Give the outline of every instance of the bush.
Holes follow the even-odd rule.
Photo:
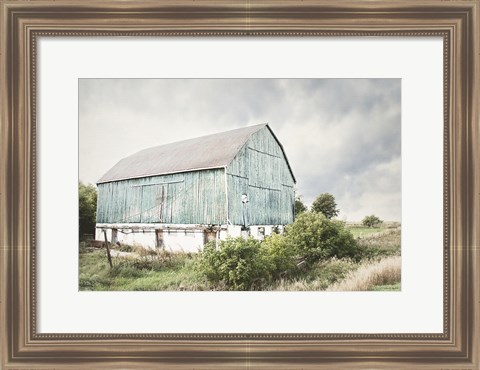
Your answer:
[[[253,238],[245,239],[240,237],[236,238],[229,238],[219,242],[219,248],[215,250],[215,242],[210,242],[204,246],[204,250],[201,254],[196,268],[206,277],[209,282],[222,285],[228,290],[251,290],[260,289],[260,287],[270,280],[271,274],[275,267],[274,263],[268,258],[268,254],[266,249],[261,247],[261,243]]]
[[[309,265],[333,257],[342,258],[349,257],[356,260],[360,259],[360,251],[352,234],[345,227],[345,223],[337,220],[331,220],[321,213],[311,212],[305,212],[300,214],[293,224],[289,225],[286,229],[286,236],[298,255],[302,256]]]
[[[291,245],[286,237],[274,233],[270,236],[264,239],[261,245],[261,248],[265,249],[266,257],[270,260],[273,269],[271,274],[278,275],[283,275],[295,273],[297,269],[296,260],[296,253],[295,248]]]

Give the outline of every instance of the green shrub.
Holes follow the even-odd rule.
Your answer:
[[[218,243],[218,249],[215,248],[215,242],[210,242],[204,246],[204,250],[201,254],[196,268],[206,277],[209,282],[217,285],[224,286],[226,290],[253,290],[260,289],[264,284],[270,280],[272,271],[275,269],[275,265],[268,257],[267,250],[261,247],[261,242],[252,238],[244,239],[239,237],[237,238],[228,238]]]
[[[291,275],[295,273],[297,269],[296,258],[296,251],[287,238],[281,235],[273,233],[270,237],[265,238],[261,245],[261,248],[265,249],[266,256],[270,261],[273,268],[272,273],[277,276],[282,275]]]
[[[322,261],[332,257],[342,258],[349,257],[357,260],[360,259],[360,251],[353,236],[345,227],[345,223],[341,221],[329,219],[321,213],[311,212],[304,212],[298,216],[294,223],[290,225],[286,228],[286,237],[297,253],[304,258],[306,262],[310,265],[318,261]]]

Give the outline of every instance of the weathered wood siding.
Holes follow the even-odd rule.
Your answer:
[[[243,224],[245,207],[249,225],[282,225],[291,223],[294,219],[294,179],[288,167],[286,159],[280,146],[267,126],[253,134],[234,159],[227,167],[228,216],[231,223],[237,225]],[[242,202],[242,194],[247,194],[248,202],[245,206]]]
[[[226,224],[225,185],[224,169],[213,169],[209,170],[196,171],[103,183],[98,184],[97,223],[161,223],[184,224]]]

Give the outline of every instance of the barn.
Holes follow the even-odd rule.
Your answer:
[[[103,239],[104,229],[110,242],[121,242],[171,250],[196,251],[202,248],[204,243],[215,238],[221,239],[231,236],[250,235],[260,239],[294,220],[295,186],[296,181],[283,147],[268,124],[261,124],[145,149],[121,160],[96,182],[98,189],[96,239]]]

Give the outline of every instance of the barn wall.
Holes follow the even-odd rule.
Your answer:
[[[225,185],[224,168],[150,177],[118,181],[98,184],[97,223],[162,223],[185,224],[225,224],[226,220],[225,193]]]
[[[294,181],[281,148],[269,129],[266,127],[253,134],[231,163],[227,167],[227,184],[229,215],[230,222],[236,225],[243,224],[245,206],[248,225],[282,225],[291,223],[294,219]],[[242,202],[242,194],[248,194],[248,202],[246,206]]]

